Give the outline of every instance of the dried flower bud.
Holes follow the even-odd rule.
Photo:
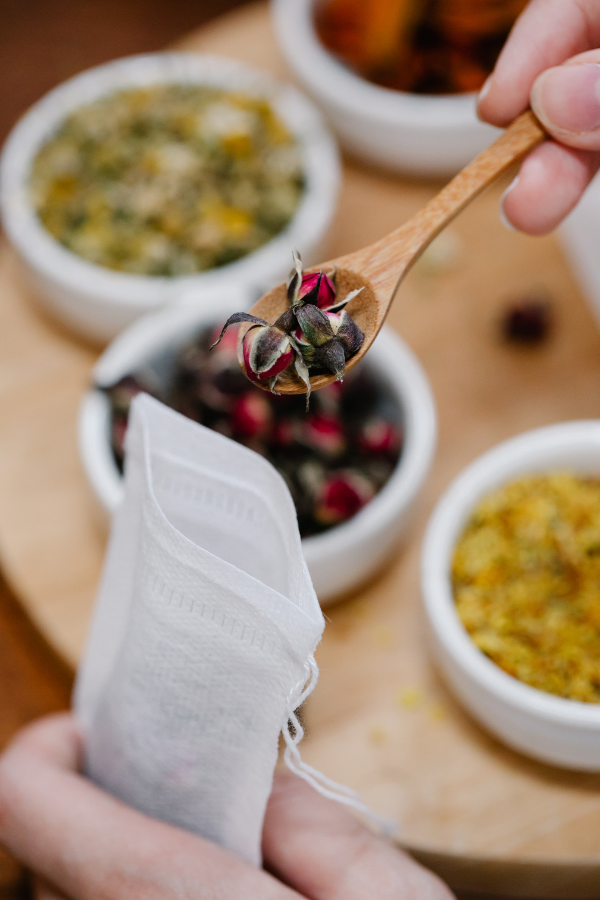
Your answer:
[[[336,295],[336,289],[330,277],[322,272],[303,275],[298,297],[300,299],[309,302],[307,299],[314,291],[314,298],[311,302],[316,303],[316,306],[323,309],[327,309],[335,303]]]
[[[303,425],[301,438],[303,443],[324,457],[338,457],[346,450],[346,439],[343,424],[339,419],[329,416],[316,414],[307,417]]]
[[[290,338],[282,328],[278,327],[281,317],[275,325],[271,325],[264,320],[247,313],[234,313],[226,322],[217,341],[209,348],[212,349],[221,341],[227,330],[231,325],[249,322],[251,326],[246,333],[243,340],[243,354],[247,375],[253,381],[270,381],[271,390],[273,390],[277,376],[292,364],[298,353]]]
[[[333,373],[338,381],[343,379],[346,361],[355,355],[362,345],[365,336],[345,310],[340,314],[323,311],[313,306],[304,306],[297,310],[296,315],[308,344],[301,344],[302,355],[309,368],[324,368]]]
[[[295,419],[286,417],[282,419],[278,418],[274,423],[271,438],[272,444],[280,448],[288,448],[294,445],[297,439],[297,424]]]
[[[233,408],[230,420],[234,437],[243,440],[254,440],[267,438],[271,429],[273,421],[273,410],[267,396],[256,389],[252,389],[238,398]]]
[[[530,345],[543,342],[548,336],[552,323],[552,306],[546,297],[524,297],[507,307],[502,317],[501,324],[502,333],[505,339],[512,342]]]
[[[375,493],[373,487],[367,479],[352,470],[343,470],[331,474],[322,484],[315,507],[315,518],[324,525],[335,525],[350,519],[372,499]]]
[[[275,326],[265,325],[257,325],[252,327],[247,331],[243,341],[243,356],[247,372],[251,380],[268,380],[273,379],[290,366],[294,359],[294,351],[288,336],[281,330]]]
[[[306,340],[310,344],[314,347],[320,347],[324,345],[334,337],[334,333],[328,315],[316,306],[311,304],[306,304],[296,310],[296,318]]]
[[[382,418],[371,418],[362,425],[358,438],[359,447],[364,452],[368,454],[386,455],[393,456],[397,454],[402,441],[402,435],[399,427]]]

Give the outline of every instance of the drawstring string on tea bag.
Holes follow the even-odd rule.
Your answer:
[[[286,705],[286,719],[282,728],[282,732],[286,745],[284,753],[284,761],[290,771],[303,779],[322,795],[339,803],[351,807],[365,816],[388,837],[393,837],[398,831],[397,823],[377,815],[364,804],[356,791],[334,781],[302,760],[297,746],[304,737],[304,730],[295,711],[301,706],[317,685],[319,674],[319,669],[312,654],[305,665],[306,676],[289,692]]]

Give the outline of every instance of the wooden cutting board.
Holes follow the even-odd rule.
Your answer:
[[[358,789],[373,808],[402,822],[402,842],[458,888],[532,897],[600,899],[600,776],[571,773],[535,763],[504,748],[463,713],[432,669],[425,643],[418,582],[419,551],[423,528],[439,495],[466,463],[495,443],[522,430],[557,421],[600,415],[600,333],[575,283],[555,238],[534,239],[504,230],[498,219],[499,184],[474,203],[409,275],[389,320],[418,354],[431,381],[439,412],[439,450],[423,495],[413,535],[384,573],[361,591],[328,611],[329,622],[318,656],[322,679],[306,710],[308,733],[302,756],[329,775]],[[0,555],[33,620],[67,660],[74,664],[80,656],[103,555],[105,534],[78,460],[76,437],[77,408],[96,354],[48,321],[22,286],[12,252],[4,247],[0,265]],[[408,219],[440,186],[390,177],[347,160],[343,188],[327,254],[337,255],[367,244]],[[241,8],[187,38],[179,46],[233,56],[290,78],[271,33],[266,5],[259,3]],[[498,319],[507,303],[529,293],[549,295],[555,315],[554,331],[545,345],[527,350],[508,346],[499,338]]]

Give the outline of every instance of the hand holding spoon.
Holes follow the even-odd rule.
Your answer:
[[[530,110],[517,118],[496,141],[452,179],[447,186],[407,223],[368,247],[327,262],[321,268],[328,270],[335,267],[338,299],[342,300],[351,291],[362,288],[360,294],[350,301],[346,310],[365,335],[361,348],[346,362],[346,372],[354,367],[366,354],[382,326],[402,280],[433,239],[480,193],[507,169],[548,137]],[[285,284],[281,284],[261,297],[250,311],[252,315],[272,323],[289,307]],[[306,393],[306,386],[290,367],[278,377],[275,391],[284,394]],[[333,374],[319,374],[310,377],[311,390],[319,389],[336,380]],[[242,350],[243,338],[250,324],[241,326],[238,347],[239,363],[246,372]],[[254,381],[260,386],[269,389],[267,382]]]

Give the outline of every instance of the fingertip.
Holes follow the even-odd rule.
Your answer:
[[[600,155],[576,150],[548,141],[532,152],[522,164],[518,179],[502,197],[501,210],[507,222],[518,230],[533,236],[543,236],[553,231],[574,207],[597,170],[600,162]]]

